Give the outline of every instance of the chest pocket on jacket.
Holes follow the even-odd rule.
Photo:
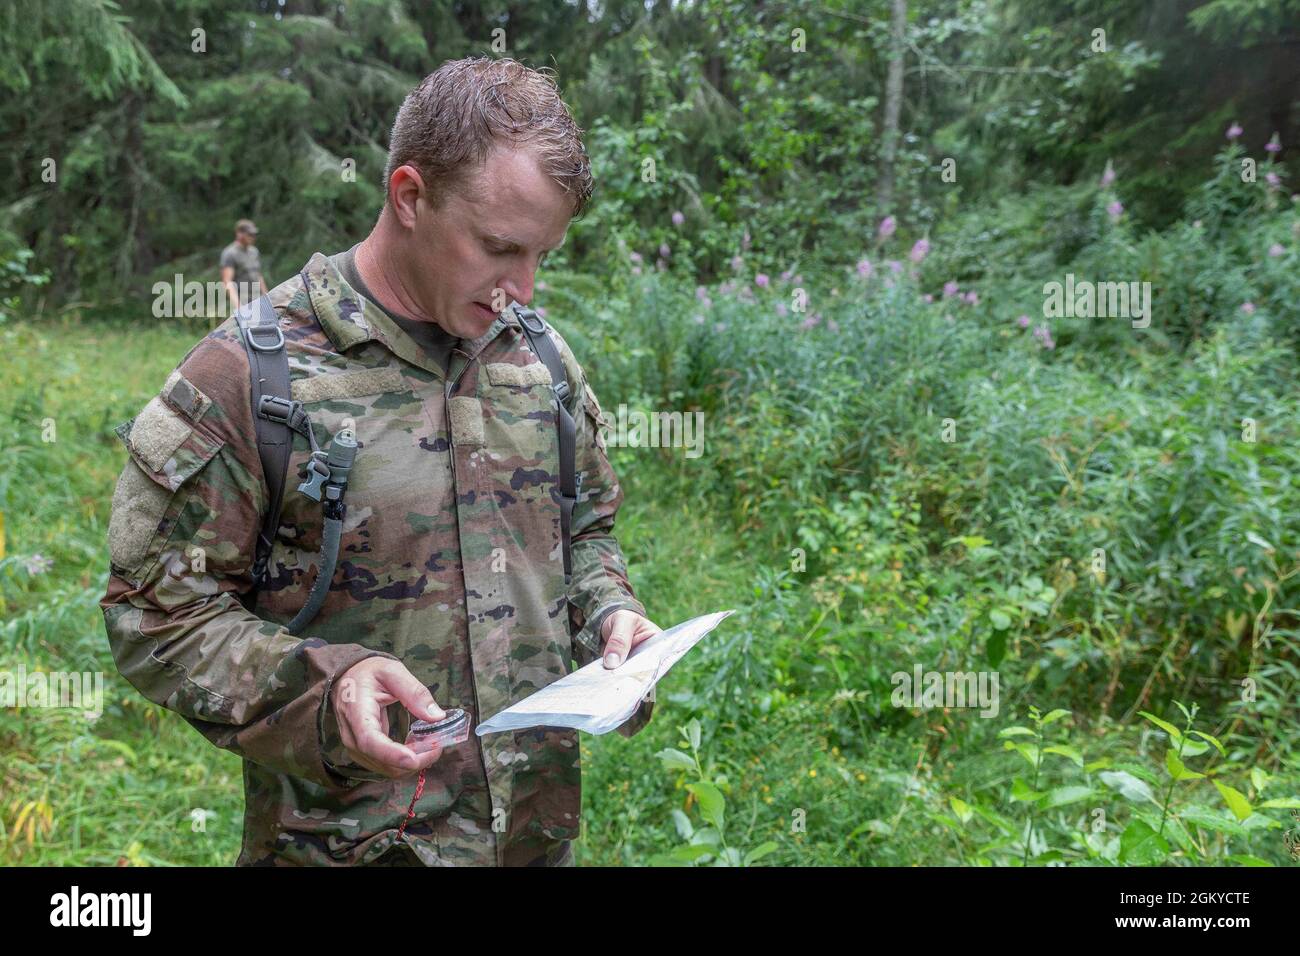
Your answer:
[[[345,497],[348,508],[340,551],[340,562],[371,551],[373,543],[370,539],[382,517],[397,522],[400,529],[388,532],[385,540],[401,540],[406,514],[425,510],[451,493],[445,443],[422,402],[396,367],[385,366],[367,369],[319,373],[292,381],[291,393],[308,411],[318,444],[326,450],[335,434],[346,428],[355,434],[359,447]],[[271,563],[299,573],[311,571],[312,557],[319,549],[323,521],[321,505],[297,491],[300,469],[311,454],[304,437],[295,434],[279,536],[273,548]]]
[[[424,438],[426,447],[431,447],[438,437],[421,401],[394,366],[383,366],[374,368],[314,375],[294,381],[291,386],[292,398],[302,402],[310,415],[317,441],[324,450],[335,434],[344,429],[352,429],[360,446],[348,491],[349,499],[356,491],[365,496],[366,489],[390,491],[409,483],[413,469],[418,469],[420,456],[419,439]],[[294,468],[310,456],[305,441],[299,435],[295,439]]]
[[[481,389],[485,452],[495,463],[512,465],[516,467],[548,470],[554,467],[557,450],[555,398],[550,374],[546,366],[539,361],[523,366],[506,363],[489,363],[484,366],[489,387]]]

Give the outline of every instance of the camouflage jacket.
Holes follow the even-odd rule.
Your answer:
[[[101,606],[118,670],[147,698],[182,715],[210,741],[243,757],[246,805],[240,865],[367,864],[392,847],[416,785],[415,775],[388,779],[347,760],[329,698],[332,683],[359,660],[380,654],[401,661],[445,709],[460,707],[483,720],[599,655],[603,617],[618,607],[645,613],[632,590],[612,525],[623,495],[605,452],[602,410],[567,344],[551,330],[571,380],[580,485],[572,523],[573,580],[566,593],[561,552],[556,407],[549,373],[508,309],[482,337],[453,350],[447,376],[388,316],[354,292],[319,252],[298,275],[270,292],[287,345],[292,397],[305,405],[322,448],[343,427],[354,429],[359,449],[345,498],[347,509],[337,566],[324,607],[298,638],[283,628],[305,602],[317,570],[323,523],[321,505],[296,491],[298,470],[311,451],[297,434],[267,583],[252,614],[238,600],[250,588],[255,542],[268,497],[255,441],[247,358],[233,317],[198,343],[136,417],[116,428],[130,455],[115,489],[109,532],[111,577]],[[580,748],[576,730],[535,729],[476,737],[447,751],[431,768],[403,840],[428,865],[529,863],[579,834]],[[389,708],[392,739],[404,741],[411,717],[401,704]],[[650,719],[653,691],[619,731],[630,737]]]

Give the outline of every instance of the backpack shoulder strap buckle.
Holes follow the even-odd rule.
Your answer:
[[[246,331],[248,345],[257,352],[272,353],[282,350],[286,343],[280,325],[259,324],[248,325]],[[260,335],[274,334],[274,339],[269,345],[259,340]]]
[[[515,304],[513,308],[517,317],[526,330],[534,335],[545,333],[545,322],[536,311],[527,307]]]
[[[289,425],[301,403],[275,395],[264,394],[260,398],[257,412],[260,417],[284,425]]]

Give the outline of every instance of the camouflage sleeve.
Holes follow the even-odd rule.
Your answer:
[[[303,640],[245,610],[237,596],[251,587],[250,567],[266,494],[255,444],[249,407],[247,362],[240,343],[222,329],[202,341],[135,418],[116,429],[129,455],[115,490],[109,529],[110,571],[108,591],[100,603],[117,669],[144,697],[180,714],[214,744],[267,767],[327,786],[349,785],[338,769],[346,763],[339,740],[325,753],[325,707],[332,682],[361,659],[382,653],[351,644],[330,645],[318,639]]]
[[[576,471],[581,481],[572,519],[572,580],[569,593],[574,634],[573,645],[575,659],[581,667],[601,656],[603,642],[600,627],[611,612],[625,607],[647,617],[644,607],[636,597],[628,577],[626,560],[613,533],[615,517],[624,497],[618,479],[607,456],[604,432],[608,425],[595,394],[567,345],[560,340],[559,349],[571,382],[576,383],[575,406],[571,409],[576,425]],[[618,730],[624,736],[631,737],[650,721],[655,701],[653,688],[634,714]]]

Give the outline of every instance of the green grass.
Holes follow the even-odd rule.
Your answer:
[[[145,700],[118,675],[111,657],[98,604],[108,580],[106,535],[113,487],[126,455],[111,428],[137,412],[202,333],[200,327],[149,323],[132,327],[71,323],[60,325],[15,325],[0,330],[6,355],[23,357],[11,363],[0,396],[4,425],[0,492],[4,513],[6,560],[0,574],[3,628],[0,632],[0,669],[100,671],[104,674],[105,711],[94,723],[67,709],[0,709],[0,864],[113,865],[120,860],[158,865],[230,863],[237,853],[243,827],[240,759],[207,745],[181,718]],[[22,563],[36,554],[53,560],[49,571],[29,576]],[[204,832],[192,831],[193,809],[205,808]]]

